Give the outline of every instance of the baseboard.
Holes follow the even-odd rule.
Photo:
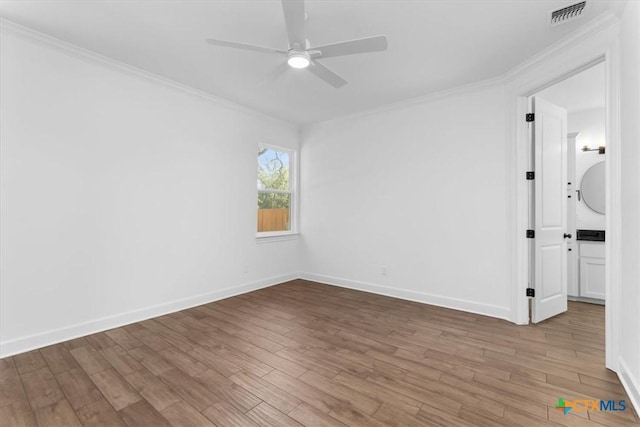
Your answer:
[[[620,380],[631,401],[632,404],[635,409],[637,414],[640,414],[640,381],[636,378],[633,375],[628,368],[624,360],[621,357],[619,360],[619,368],[617,373]]]
[[[605,301],[603,300],[591,298],[575,296],[567,296],[567,299],[570,301],[587,303],[599,305],[605,306]]]
[[[164,315],[189,308],[268,287],[298,278],[300,274],[296,272],[279,276],[271,277],[238,286],[223,289],[137,310],[119,314],[37,334],[6,341],[0,342],[0,358],[6,357],[92,334],[119,327],[147,319]]]
[[[392,288],[380,285],[345,279],[311,273],[300,273],[300,278],[321,283],[387,296],[441,307],[447,308],[493,317],[511,321],[511,313],[510,309],[493,305],[480,303],[472,301],[453,298],[403,289]]]

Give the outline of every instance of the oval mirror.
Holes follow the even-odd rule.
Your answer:
[[[605,162],[603,161],[594,165],[587,170],[583,176],[581,183],[581,195],[586,205],[594,211],[601,214],[605,214]]]

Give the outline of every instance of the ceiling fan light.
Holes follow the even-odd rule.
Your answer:
[[[308,56],[302,53],[298,54],[294,54],[290,55],[287,62],[290,67],[298,69],[302,69],[307,68],[310,64],[310,60]]]

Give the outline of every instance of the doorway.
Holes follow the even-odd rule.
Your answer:
[[[529,271],[530,281],[537,296],[531,300],[531,321],[537,323],[566,311],[570,307],[577,308],[576,304],[569,306],[567,300],[604,305],[606,298],[606,257],[605,253],[606,231],[606,106],[605,63],[600,62],[529,96],[530,111],[535,111],[535,119],[531,116],[530,133],[529,165],[536,175],[529,176],[530,226],[535,235],[530,244]]]
[[[524,179],[525,172],[529,170],[529,124],[524,119],[530,108],[528,101],[530,96],[597,64],[605,63],[606,114],[606,240],[604,244],[606,261],[605,270],[605,290],[606,300],[605,313],[606,367],[618,372],[619,334],[622,321],[618,309],[622,297],[620,293],[621,225],[621,177],[620,173],[621,155],[619,145],[620,129],[619,48],[615,41],[615,35],[603,30],[582,41],[575,41],[574,49],[558,52],[533,62],[537,65],[518,76],[508,88],[507,95],[512,101],[511,107],[513,147],[510,156],[513,165],[510,175],[513,180],[511,192],[513,198],[511,231],[513,244],[512,267],[513,286],[512,303],[512,318],[515,323],[524,325],[530,323],[528,290],[529,284],[529,252],[530,239],[524,237],[529,224],[529,182]]]

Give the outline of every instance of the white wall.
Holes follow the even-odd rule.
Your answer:
[[[171,86],[97,61],[70,49],[40,41],[4,28],[1,35],[1,223],[0,354],[4,355],[126,323],[295,277],[298,265],[296,241],[257,245],[255,239],[256,217],[256,147],[259,141],[297,148],[299,134],[295,127],[241,110],[227,107]]]
[[[621,375],[635,403],[636,410],[640,410],[640,235],[640,2],[629,1],[624,12],[621,28],[621,80],[620,91],[621,95],[622,185],[622,231],[621,311],[620,316],[623,321],[620,330],[620,355]]]
[[[584,152],[581,148],[586,144],[591,148],[596,148],[602,145],[606,145],[605,132],[605,119],[606,113],[604,108],[586,110],[573,112],[568,113],[568,133],[580,132],[575,146],[576,174],[575,180],[576,188],[580,188],[581,182],[585,172],[592,166],[602,161],[606,161],[606,154],[602,155],[595,151]],[[576,229],[586,229],[605,230],[606,226],[606,216],[596,212],[589,208],[583,200],[579,201],[576,198]]]
[[[303,132],[302,153],[302,231],[305,247],[302,271],[311,279],[502,317],[509,317],[511,292],[508,251],[506,103],[503,88],[496,86],[368,115],[315,125]]]

